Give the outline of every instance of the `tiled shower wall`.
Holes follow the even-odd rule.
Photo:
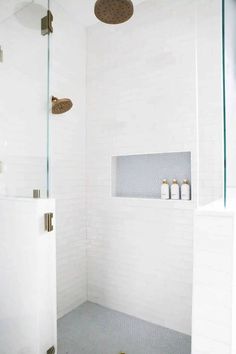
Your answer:
[[[192,340],[192,354],[226,354],[235,352],[235,273],[235,214],[233,211],[209,207],[201,209],[195,212],[194,259],[194,275],[193,298],[193,317]]]
[[[58,2],[52,2],[52,10],[54,17],[54,33],[51,40],[51,71],[51,93],[58,97],[70,97],[74,104],[73,109],[64,115],[51,117],[50,135],[51,149],[51,185],[52,197],[56,197],[57,227],[57,274],[58,316],[60,317],[87,300],[86,242],[85,197],[85,108],[86,74],[86,31]]]
[[[162,0],[158,1],[147,1],[137,6],[133,20],[119,27],[106,26],[98,24],[88,29],[87,106],[87,231],[89,245],[88,254],[88,299],[103,305],[185,333],[191,334],[193,210],[196,200],[198,183],[201,187],[199,200],[203,203],[219,198],[221,191],[221,144],[222,122],[220,98],[221,92],[220,76],[221,14],[220,1],[185,1]],[[141,153],[168,152],[175,151],[192,151],[193,204],[170,203],[152,200],[120,198],[112,198],[111,162],[112,156]],[[205,50],[209,54],[209,50],[216,54],[213,65],[206,61]],[[199,159],[197,157],[197,143],[201,145]],[[213,185],[207,188],[212,179],[211,170],[214,174]],[[214,130],[216,136],[210,132],[210,125]],[[202,138],[198,141],[198,130]],[[205,44],[210,42],[210,50]]]
[[[187,207],[177,203],[165,204],[155,200],[111,198],[111,159],[112,155],[181,151],[191,151],[194,199],[196,203],[197,185],[197,137],[196,122],[199,121],[200,149],[199,191],[201,204],[219,197],[221,189],[221,150],[220,41],[221,2],[217,0],[168,0],[148,1],[137,6],[135,17],[129,23],[116,27],[97,24],[86,31],[73,16],[67,14],[67,10],[51,0],[54,17],[54,32],[52,39],[51,94],[60,97],[70,97],[74,103],[73,110],[62,116],[52,117],[50,122],[51,188],[51,196],[57,198],[57,259],[58,313],[60,317],[88,299],[104,305],[187,333],[191,332],[192,234],[193,204],[189,203]],[[3,119],[0,134],[1,141],[5,140],[5,132],[11,126],[9,150],[18,140],[23,148],[24,161],[19,164],[19,158],[14,158],[12,163],[18,170],[17,178],[12,179],[12,186],[19,182],[20,190],[25,196],[26,181],[22,176],[22,165],[32,166],[31,155],[43,156],[42,165],[34,162],[34,178],[26,174],[32,183],[26,195],[30,195],[35,184],[45,180],[46,132],[45,125],[38,127],[35,120],[39,115],[45,118],[45,99],[39,99],[46,91],[46,74],[42,89],[39,81],[46,72],[46,45],[45,41],[45,57],[35,71],[36,59],[42,55],[36,50],[33,55],[19,60],[19,54],[14,79],[20,93],[23,85],[32,88],[27,102],[35,102],[33,114],[30,105],[25,105],[25,93],[19,105],[15,106],[8,102],[14,113],[9,116],[9,111],[1,111]],[[28,45],[35,37],[27,30],[11,23],[5,29],[7,33],[13,33],[12,38],[21,33],[26,36]],[[7,40],[5,55],[25,52],[19,41],[10,42],[18,47],[12,49]],[[25,115],[26,107],[28,114],[24,124],[19,118],[19,110]],[[6,70],[7,59],[2,67],[7,83],[10,77]],[[35,151],[30,150],[25,144],[24,133]],[[86,127],[86,67],[87,63],[87,123]],[[86,258],[86,232],[88,237],[88,257]],[[46,39],[38,36],[39,43]],[[87,128],[87,154],[85,144]],[[85,165],[87,157],[87,176]],[[29,131],[37,134],[25,134]]]
[[[196,27],[196,47],[197,53],[196,72],[197,96],[196,94],[197,104],[198,137],[197,141],[199,170],[198,179],[198,189],[199,203],[201,206],[219,199],[223,197],[223,106],[222,79],[222,7],[222,2],[219,0],[196,0],[196,14],[197,18]]]

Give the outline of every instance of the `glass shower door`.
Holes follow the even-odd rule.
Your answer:
[[[47,151],[48,121],[48,36],[41,35],[41,18],[47,15],[48,0],[26,1],[13,0],[9,1],[0,0],[0,127],[0,197],[32,197],[34,189],[40,189],[43,197],[48,193],[47,179],[48,161]]]
[[[54,200],[48,199],[33,199],[33,190],[41,190],[41,197],[48,197],[48,139],[49,95],[48,91],[49,73],[49,36],[41,31],[41,20],[47,16],[49,1],[45,0],[26,1],[12,0],[0,0],[0,226],[0,280],[1,284],[0,303],[0,354],[32,354],[53,353],[56,348],[56,289],[55,230],[45,228],[45,215],[50,213],[55,214]]]
[[[222,52],[223,56],[222,60],[223,66],[223,85],[224,121],[224,198],[225,206],[235,208],[236,202],[236,166],[235,162],[236,146],[235,134],[236,128],[235,111],[236,113],[236,22],[235,18],[236,8],[236,4],[235,0],[222,0],[222,35]]]

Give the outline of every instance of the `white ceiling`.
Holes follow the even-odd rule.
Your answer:
[[[50,0],[55,1],[62,6],[65,10],[67,12],[75,18],[77,18],[80,23],[86,26],[92,25],[98,22],[94,14],[94,5],[96,0]],[[39,4],[43,5],[47,4],[47,0],[0,0],[0,23],[12,15],[18,10],[31,3]],[[133,0],[134,6],[146,0]]]

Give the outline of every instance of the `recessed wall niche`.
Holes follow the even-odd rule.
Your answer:
[[[161,153],[143,154],[116,156],[112,157],[112,195],[118,197],[143,198],[153,198],[160,199],[161,195],[160,195],[162,180],[166,178],[171,185],[172,179],[177,179],[180,185],[184,179],[188,179],[191,183],[191,152],[174,152],[172,153]]]

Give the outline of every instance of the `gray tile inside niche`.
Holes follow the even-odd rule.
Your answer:
[[[145,154],[121,156],[113,157],[113,195],[119,197],[150,198],[160,198],[160,190],[162,181],[165,177],[170,183],[175,177],[181,184],[184,178],[191,181],[191,152],[176,152],[174,153]]]

